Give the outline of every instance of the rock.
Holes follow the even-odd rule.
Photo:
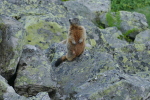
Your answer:
[[[26,45],[23,50],[23,52],[19,62],[16,80],[15,79],[15,84],[14,86],[17,93],[21,95],[31,96],[35,96],[38,92],[51,92],[56,90],[56,83],[54,79],[53,80],[52,70],[51,66],[48,60],[45,56],[45,55],[41,50],[34,46],[30,45]]]
[[[14,93],[15,92],[13,88],[10,86],[8,84],[5,78],[3,78],[0,74],[0,91],[1,89],[0,94],[0,100],[4,99],[3,98],[4,93],[10,92],[8,93]]]
[[[4,100],[51,100],[49,96],[48,97],[48,93],[44,92],[41,92],[39,93],[35,96],[27,98],[28,97],[21,96],[15,93],[8,93],[4,94]]]
[[[94,20],[95,16],[96,17],[92,11],[86,6],[82,3],[81,2],[73,1],[68,1],[64,2],[64,6],[68,9],[67,10],[71,11],[70,10],[73,12],[75,12],[79,15],[87,18],[91,20]]]
[[[6,80],[1,76],[0,77],[0,91],[1,89],[0,94],[0,100],[51,100],[48,94],[49,93],[43,92],[38,93],[35,97],[31,97],[27,98],[23,96],[18,95],[13,88],[14,87],[12,87],[8,85]]]
[[[111,1],[109,0],[85,0],[87,1],[83,0],[75,0],[82,4],[86,6],[88,7],[86,8],[89,8],[92,12],[102,14],[102,13],[106,13],[106,12],[110,11],[111,7],[110,4],[111,6]]]
[[[120,17],[122,21],[114,22],[117,27],[108,27],[108,24],[106,20],[106,14],[103,14],[110,10],[110,0],[75,0],[77,1],[70,0],[62,3],[62,0],[21,0],[23,1],[15,0],[4,0],[0,2],[0,13],[3,15],[12,16],[8,18],[4,16],[0,18],[0,51],[3,50],[0,55],[0,61],[12,60],[7,63],[0,63],[0,67],[4,74],[0,73],[4,76],[7,74],[9,75],[8,80],[9,86],[4,79],[0,77],[0,83],[2,92],[0,92],[0,99],[9,100],[59,100],[139,100],[148,100],[150,97],[150,68],[149,70],[150,62],[149,58],[150,50],[149,34],[148,24],[144,15],[139,13],[123,11],[112,13],[112,17],[117,21]],[[66,44],[60,44],[61,41],[67,38],[69,23],[68,18],[78,17],[87,32],[87,41],[86,39],[87,47],[83,54],[72,61],[65,61],[57,67],[54,67],[55,61],[61,56],[66,54]],[[130,44],[123,40],[118,39],[118,36],[132,30],[132,34],[131,38],[135,38],[135,35],[137,35],[134,43]],[[93,19],[96,16],[100,16],[101,23],[105,25],[106,29],[101,29],[95,25]],[[12,66],[12,63],[14,67],[10,67],[14,70],[9,74],[1,68],[2,66],[8,70],[6,67]],[[7,46],[3,41],[7,39],[12,40],[7,43]],[[4,34],[6,30],[11,34]],[[21,46],[13,46],[18,43]],[[22,53],[22,45],[25,45]],[[2,46],[6,48],[2,50]],[[98,20],[97,24],[100,24]],[[14,24],[18,22],[20,24]],[[18,39],[18,42],[14,41]],[[6,60],[2,59],[6,57]],[[139,36],[136,34],[140,33]],[[14,50],[12,54],[12,50]]]
[[[149,69],[150,64],[149,61],[150,61],[148,56],[149,56],[150,53],[149,52],[150,48],[149,50],[150,44],[149,46],[145,44],[131,44],[127,46],[121,48],[121,50],[116,53],[115,58],[115,59],[118,63],[122,72],[123,72],[130,75],[133,74],[143,73],[147,74],[148,78],[149,76],[150,67]]]
[[[72,98],[74,99],[72,100],[132,100],[143,99],[145,100],[149,98],[149,94],[147,94],[150,88],[150,82],[145,80],[145,79],[134,76],[124,75],[120,75],[119,73],[112,71],[107,71],[109,72],[98,74],[100,75],[94,76],[97,78],[92,81],[89,81],[85,83],[78,87],[75,93]],[[140,84],[143,83],[144,81],[144,84]]]
[[[2,41],[2,30],[0,30],[0,44]]]
[[[134,30],[136,31],[134,31],[130,34],[128,35],[132,38],[136,38],[134,37],[140,32],[147,29],[148,27],[147,20],[144,14],[142,14],[135,12],[121,11],[119,11],[120,15],[120,21],[121,19],[120,26],[120,31],[121,29],[122,33],[126,33],[127,31],[135,29]],[[102,24],[104,24],[107,28],[108,24],[106,20],[106,14],[104,14],[100,16],[100,20]],[[113,16],[116,14],[112,13],[112,17]]]
[[[22,47],[24,44],[24,32],[22,24],[14,19],[10,18],[12,17],[4,16],[0,16],[0,19],[1,17],[2,21],[0,21],[0,26],[1,40],[2,38],[0,45],[0,52],[1,50],[0,57],[0,74],[7,79],[8,79],[15,73],[18,62],[22,52]]]
[[[101,31],[103,34],[105,39],[109,45],[110,46],[113,48],[117,49],[118,48],[124,47],[125,46],[129,44],[125,41],[118,39],[119,36],[122,35],[121,31],[120,31],[115,27],[108,27],[110,28],[101,29]]]
[[[6,3],[6,1],[10,3],[18,5],[25,4],[43,4],[52,3],[61,4],[63,2],[60,0],[43,0],[45,1],[41,0],[36,0],[32,1],[26,0],[21,1],[19,0],[4,0]]]
[[[144,65],[142,64],[148,64],[149,61],[148,56],[148,52],[147,54],[142,52],[140,54],[139,48],[135,47],[129,47],[128,45],[124,47],[120,47],[125,53],[126,56],[123,56],[123,60],[122,61],[119,55],[123,55],[121,54],[123,53],[115,51],[118,52],[113,56],[104,52],[99,52],[101,51],[99,47],[94,48],[90,50],[86,51],[78,58],[71,62],[66,61],[62,63],[59,67],[55,68],[53,68],[58,80],[58,82],[60,85],[60,94],[64,95],[68,95],[65,97],[65,99],[69,98],[73,100],[99,100],[103,99],[110,100],[117,100],[115,99],[121,100],[130,99],[134,98],[135,100],[139,98],[144,99],[150,98],[149,97],[148,92],[150,88],[149,75],[148,66],[150,66],[150,65]],[[55,45],[55,54],[53,59],[52,62],[55,62],[55,59],[58,58],[66,53],[66,49],[65,45],[56,44],[52,46],[54,47]],[[136,48],[138,53],[134,53],[130,51],[132,51],[136,52],[135,50]],[[139,53],[140,56],[137,59],[136,56]],[[142,72],[144,77],[140,76],[141,72]],[[135,68],[133,68],[129,66],[133,66]],[[144,66],[142,68],[141,65],[142,65]],[[147,48],[144,49],[147,50]],[[115,49],[118,50],[120,49]],[[130,52],[132,53],[127,53]]]
[[[134,43],[138,44],[142,44],[146,43],[150,41],[150,29],[140,32],[137,36],[136,34],[136,37],[134,41]]]
[[[96,52],[97,49],[93,49],[89,52],[90,51],[85,51],[82,55],[74,60],[75,61],[70,62],[66,61],[62,63],[59,67],[55,68],[54,67],[54,72],[57,77],[57,81],[60,85],[62,89],[61,88],[61,93],[66,94],[73,92],[75,88],[82,84],[90,78],[92,78],[98,73],[102,73],[110,70],[114,70],[117,66],[116,65],[113,61],[113,56],[104,52]],[[59,56],[64,55],[62,54],[66,52],[65,47],[64,45],[60,45],[58,44],[56,48],[56,50],[52,63],[54,63],[56,58],[59,58]]]
[[[8,2],[4,2],[5,5],[8,5],[6,6],[4,6],[0,4],[0,7],[3,9],[7,9],[4,13],[4,10],[1,11],[2,14],[6,14],[10,16],[12,16],[18,20],[23,23],[25,29],[26,35],[25,39],[26,44],[34,45],[38,45],[39,46],[43,49],[47,49],[51,44],[60,42],[61,41],[65,39],[67,35],[69,26],[69,18],[73,18],[76,17],[80,19],[81,23],[87,30],[88,37],[92,38],[88,41],[88,44],[92,45],[92,48],[96,43],[100,44],[102,41],[100,38],[104,37],[98,33],[100,33],[99,27],[98,29],[88,18],[89,18],[82,15],[80,16],[81,13],[78,11],[67,10],[65,6],[66,3],[64,3],[64,5],[49,4],[45,5],[41,3],[42,4],[36,5],[35,3],[34,7],[32,4],[23,6],[24,7],[17,6],[14,4]],[[87,10],[90,10],[84,6],[82,7],[81,5],[81,8],[85,8],[85,11],[89,13],[91,13],[92,12]],[[7,8],[10,7],[10,9]]]

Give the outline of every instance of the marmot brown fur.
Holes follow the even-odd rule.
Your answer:
[[[71,18],[73,19],[69,19],[70,25],[69,31],[68,34],[67,40],[65,41],[67,45],[67,53],[66,55],[61,57],[62,58],[57,59],[56,63],[55,61],[55,66],[59,66],[62,62],[66,60],[71,61],[75,58],[81,55],[84,51],[85,47],[86,35],[86,31],[84,27],[83,26],[82,27],[78,18]]]

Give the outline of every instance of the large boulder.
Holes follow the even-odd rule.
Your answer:
[[[91,10],[91,9],[84,5],[85,4],[80,2],[74,1],[67,1],[63,3],[65,4],[64,5],[67,9],[68,10],[73,11],[71,12],[75,12],[79,15],[87,18],[91,20],[95,20],[94,19],[96,16],[95,15]]]
[[[51,100],[48,94],[49,93],[43,92],[38,93],[36,96],[35,96],[27,98],[28,97],[21,96],[17,94],[13,88],[14,87],[9,86],[7,82],[7,80],[5,80],[1,75],[0,77],[0,100]]]
[[[55,77],[52,74],[52,69],[50,64],[48,60],[45,56],[44,52],[41,51],[41,50],[34,46],[30,45],[26,45],[23,50],[23,52],[18,65],[17,75],[14,86],[17,93],[21,95],[30,96],[34,96],[39,92],[52,92],[56,90],[56,83],[53,77]]]
[[[122,75],[117,72],[113,71],[108,71],[105,73],[97,74],[93,79],[89,80],[80,86],[79,85],[72,96],[72,99],[75,100],[136,100],[140,99],[147,100],[149,97],[150,82],[146,80],[143,78],[135,77],[137,76]]]
[[[106,13],[106,12],[110,11],[111,7],[111,0],[85,0],[87,1],[83,0],[74,0],[76,1],[77,1],[82,4],[89,8],[92,12],[102,14],[102,13]],[[72,1],[73,1],[73,0],[72,0]]]
[[[0,31],[1,37],[0,35],[1,40],[0,45],[0,67],[1,71],[0,69],[0,74],[7,79],[8,79],[15,73],[18,62],[22,52],[22,47],[24,44],[24,35],[25,37],[24,32],[23,25],[19,22],[12,18],[7,16],[0,16]]]
[[[61,98],[67,99],[78,100],[96,100],[107,99],[105,100],[128,99],[135,100],[140,98],[146,100],[148,97],[149,99],[150,82],[148,81],[149,77],[149,66],[148,51],[147,54],[141,51],[138,47],[139,46],[133,47],[126,47],[129,45],[115,49],[114,53],[115,52],[117,52],[113,55],[105,52],[100,52],[104,49],[100,47],[96,47],[92,49],[88,50],[85,51],[81,56],[76,58],[74,61],[70,62],[66,61],[62,63],[59,67],[53,67],[54,71],[54,73],[57,77],[57,81],[60,86],[59,92],[62,96]],[[52,66],[55,63],[56,59],[60,57],[61,56],[66,54],[66,46],[61,44],[54,44],[51,49],[51,52],[55,52],[55,54],[50,57],[52,62]],[[125,55],[121,55],[123,51]],[[111,52],[111,48],[106,48],[109,49]],[[145,48],[146,51],[149,48]],[[122,49],[122,52],[118,52],[121,51]],[[142,65],[143,67],[140,66]]]

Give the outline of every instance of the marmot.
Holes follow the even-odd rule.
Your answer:
[[[81,55],[84,51],[85,47],[86,35],[86,31],[84,27],[83,26],[82,27],[78,18],[71,18],[73,19],[69,19],[70,27],[68,32],[68,36],[66,41],[65,41],[62,42],[64,43],[66,42],[67,46],[67,53],[66,55],[61,57],[60,59],[59,57],[55,63],[56,68],[58,66],[64,61],[66,60],[71,61],[75,58]]]

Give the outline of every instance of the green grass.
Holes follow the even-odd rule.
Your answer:
[[[111,0],[111,4],[112,6],[111,7],[112,11],[126,10],[133,10],[137,8],[144,8],[142,7],[150,6],[150,0]]]
[[[109,11],[106,15],[106,20],[108,24],[109,28],[110,27],[116,26],[119,30],[120,28],[120,22],[121,24],[120,16],[120,12],[114,12],[114,14],[110,12]]]
[[[150,24],[150,12],[149,14],[150,8],[150,0],[111,0],[111,11],[115,11],[114,12],[122,10],[129,11],[133,12],[133,11],[141,13],[145,15],[147,19],[149,26]]]
[[[123,40],[124,39],[128,42],[130,42],[128,43],[135,41],[129,37],[129,34],[139,31],[138,29],[133,29],[129,30],[125,33],[124,33],[117,38]]]

